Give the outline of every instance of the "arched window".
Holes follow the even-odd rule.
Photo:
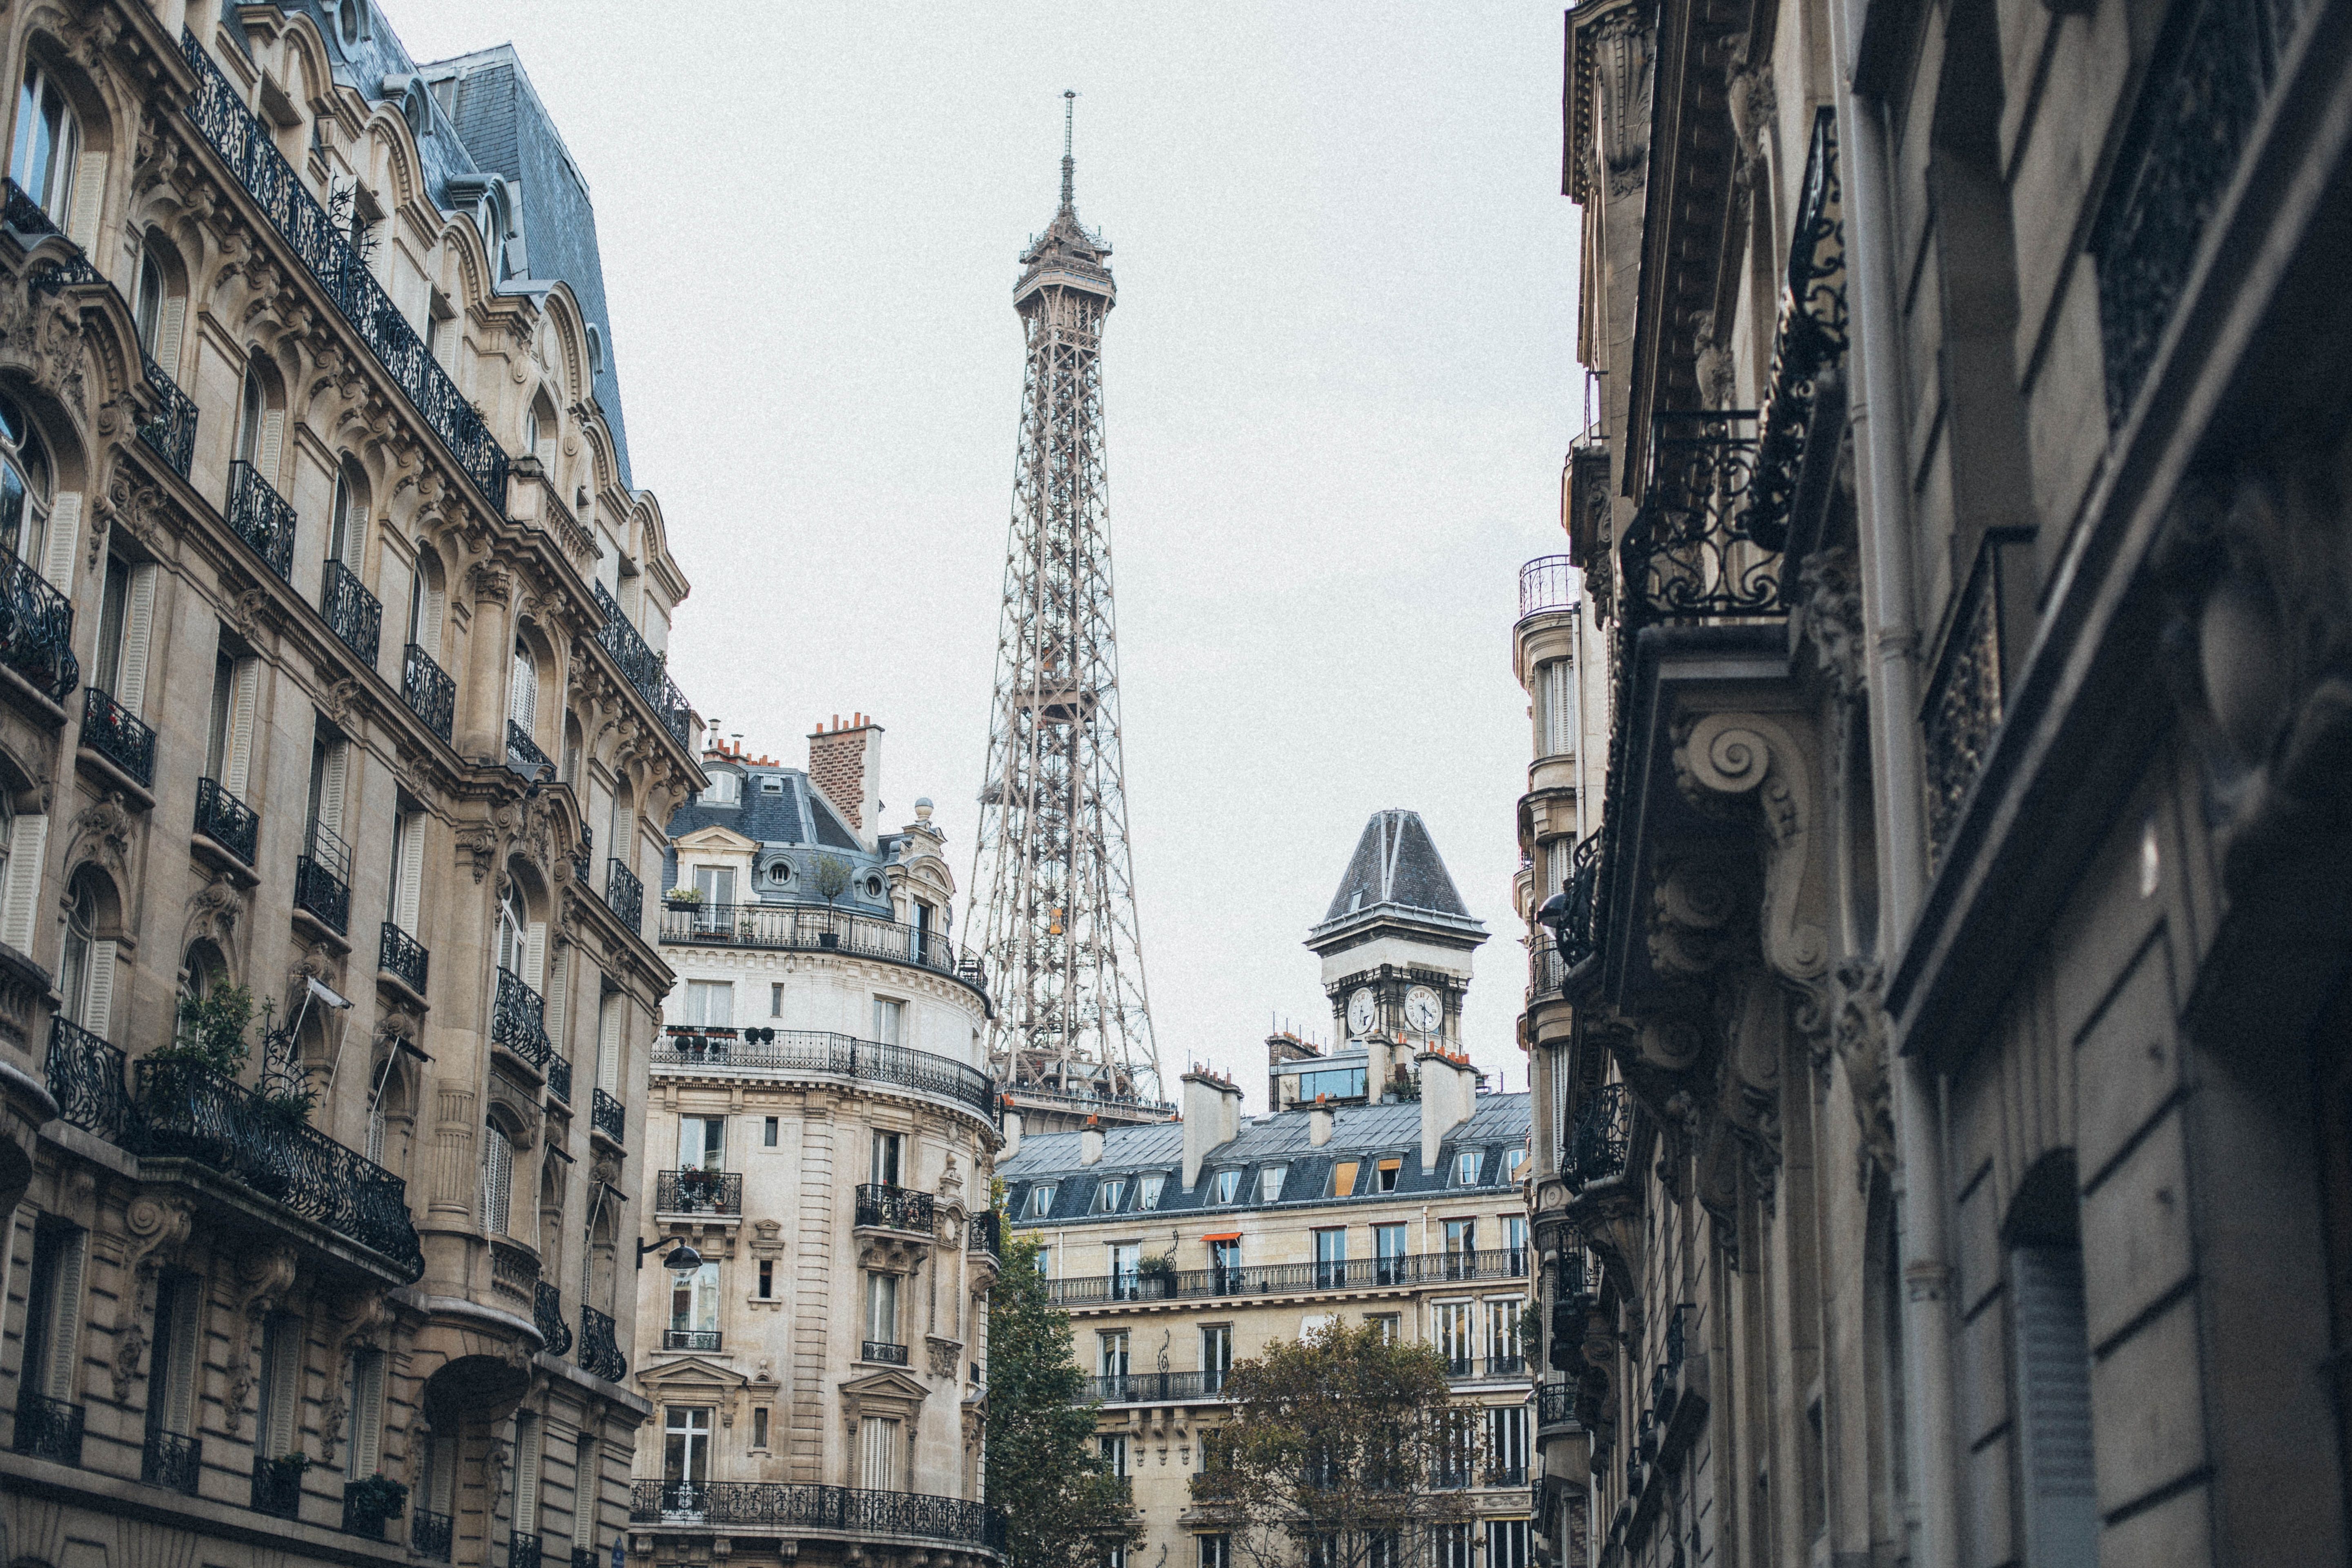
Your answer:
[[[88,1028],[94,948],[97,942],[98,900],[88,875],[77,876],[68,894],[66,931],[59,970],[59,984],[65,1015],[70,1023]]]
[[[80,131],[73,110],[48,68],[36,59],[27,63],[20,91],[10,175],[62,231],[68,225],[75,170],[80,150]]]
[[[277,439],[271,426],[278,421],[268,406],[267,390],[257,368],[247,365],[243,381],[235,452],[236,460],[254,466],[267,481],[274,479]]]
[[[355,572],[361,570],[367,508],[365,482],[348,458],[337,469],[331,517],[328,558]]]
[[[438,555],[427,545],[419,541],[412,576],[406,637],[407,643],[422,648],[428,657],[438,659],[440,649],[443,597]]]
[[[500,899],[497,916],[496,959],[498,966],[520,977],[526,969],[527,929],[518,894],[510,885]]]
[[[156,350],[162,328],[166,289],[163,271],[150,245],[142,248],[136,289],[135,321],[138,339],[142,349],[152,361],[157,358]]]
[[[526,418],[526,449],[538,459],[551,480],[555,468],[560,425],[552,404],[543,392],[534,397]]]
[[[509,719],[527,738],[535,737],[539,671],[526,644],[518,638],[514,647]]]
[[[510,1234],[511,1201],[513,1172],[513,1148],[506,1133],[496,1122],[485,1122],[483,1170],[484,1224],[487,1233],[502,1236]]]
[[[38,571],[45,563],[52,496],[51,468],[44,445],[17,405],[0,397],[0,545]]]

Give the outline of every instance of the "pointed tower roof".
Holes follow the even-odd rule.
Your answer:
[[[1419,815],[1410,810],[1393,808],[1374,813],[1366,826],[1323,921],[1310,929],[1305,945],[1328,957],[1377,939],[1394,938],[1427,949],[1465,953],[1488,939],[1485,926],[1469,913]]]
[[[1044,234],[1034,237],[1020,258],[1024,269],[1015,288],[1015,307],[1035,291],[1050,284],[1082,289],[1115,301],[1116,289],[1108,262],[1112,247],[1097,235],[1086,229],[1076,217],[1074,203],[1074,159],[1072,149],[1075,92],[1066,91],[1066,141],[1062,169],[1060,206]]]

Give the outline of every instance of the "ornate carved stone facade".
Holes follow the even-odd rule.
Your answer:
[[[646,1067],[669,973],[633,889],[660,865],[659,823],[699,783],[688,713],[659,655],[686,583],[667,552],[657,503],[629,479],[585,185],[478,162],[557,142],[510,50],[419,64],[365,0],[244,6],[70,0],[0,10],[15,149],[0,232],[0,1194],[7,1200],[0,1558],[11,1562],[603,1562],[627,1521],[629,1462],[646,1405],[625,1383],[635,1294],[622,1288],[639,1197],[619,1162],[642,1136]],[[530,263],[539,252],[589,258],[565,276]]]

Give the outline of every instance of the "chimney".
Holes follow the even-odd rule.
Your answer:
[[[846,725],[835,714],[830,728],[821,721],[809,739],[809,775],[812,783],[869,845],[879,828],[879,742],[883,729],[866,715],[855,712]]]
[[[1242,1094],[1236,1085],[1198,1068],[1183,1076],[1181,1100],[1182,1151],[1182,1181],[1186,1191],[1197,1186],[1201,1167],[1210,1153],[1236,1136]]]
[[[1081,1165],[1089,1166],[1101,1163],[1104,1148],[1104,1135],[1094,1117],[1090,1116],[1087,1124],[1080,1131],[1079,1149],[1079,1162]]]
[[[1023,1121],[1021,1113],[1007,1107],[1003,1112],[1001,1129],[1004,1145],[997,1156],[1001,1159],[1008,1159],[1017,1152],[1023,1138]]]
[[[1445,1137],[1468,1117],[1474,1106],[1475,1074],[1466,1062],[1434,1049],[1419,1052],[1414,1058],[1420,1070],[1422,1140],[1422,1158],[1423,1172],[1435,1173]]]
[[[1310,1110],[1308,1137],[1309,1146],[1319,1147],[1328,1143],[1331,1135],[1334,1117],[1332,1110],[1319,1101]]]

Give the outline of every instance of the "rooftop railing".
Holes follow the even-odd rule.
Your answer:
[[[963,953],[940,931],[824,905],[792,904],[665,904],[658,937],[667,943],[833,952],[908,963],[980,984],[976,973],[967,975],[962,969]]]
[[[186,111],[189,119],[266,216],[490,504],[503,513],[509,460],[478,412],[445,371],[324,208],[314,198],[275,145],[271,132],[253,116],[193,32],[183,32],[181,47],[198,80]]]
[[[701,1070],[767,1070],[821,1073],[887,1083],[937,1095],[964,1104],[984,1119],[993,1120],[994,1085],[988,1074],[947,1058],[903,1047],[888,1046],[829,1032],[725,1029],[691,1026],[672,1026],[656,1042],[651,1060],[654,1068]]]
[[[1150,1272],[1065,1278],[1047,1281],[1048,1298],[1055,1307],[1086,1306],[1142,1300],[1187,1300],[1387,1289],[1454,1282],[1525,1278],[1528,1256],[1524,1249],[1493,1249],[1475,1252],[1406,1255],[1388,1258]]]
[[[707,1527],[723,1525],[843,1531],[856,1539],[887,1536],[907,1537],[993,1552],[1002,1550],[1002,1522],[982,1502],[929,1495],[844,1488],[810,1483],[640,1480],[634,1484],[630,1518],[633,1524]]]
[[[1579,603],[1575,568],[1571,557],[1559,553],[1529,560],[1521,569],[1518,586],[1518,616],[1523,620],[1535,615],[1573,609]]]

